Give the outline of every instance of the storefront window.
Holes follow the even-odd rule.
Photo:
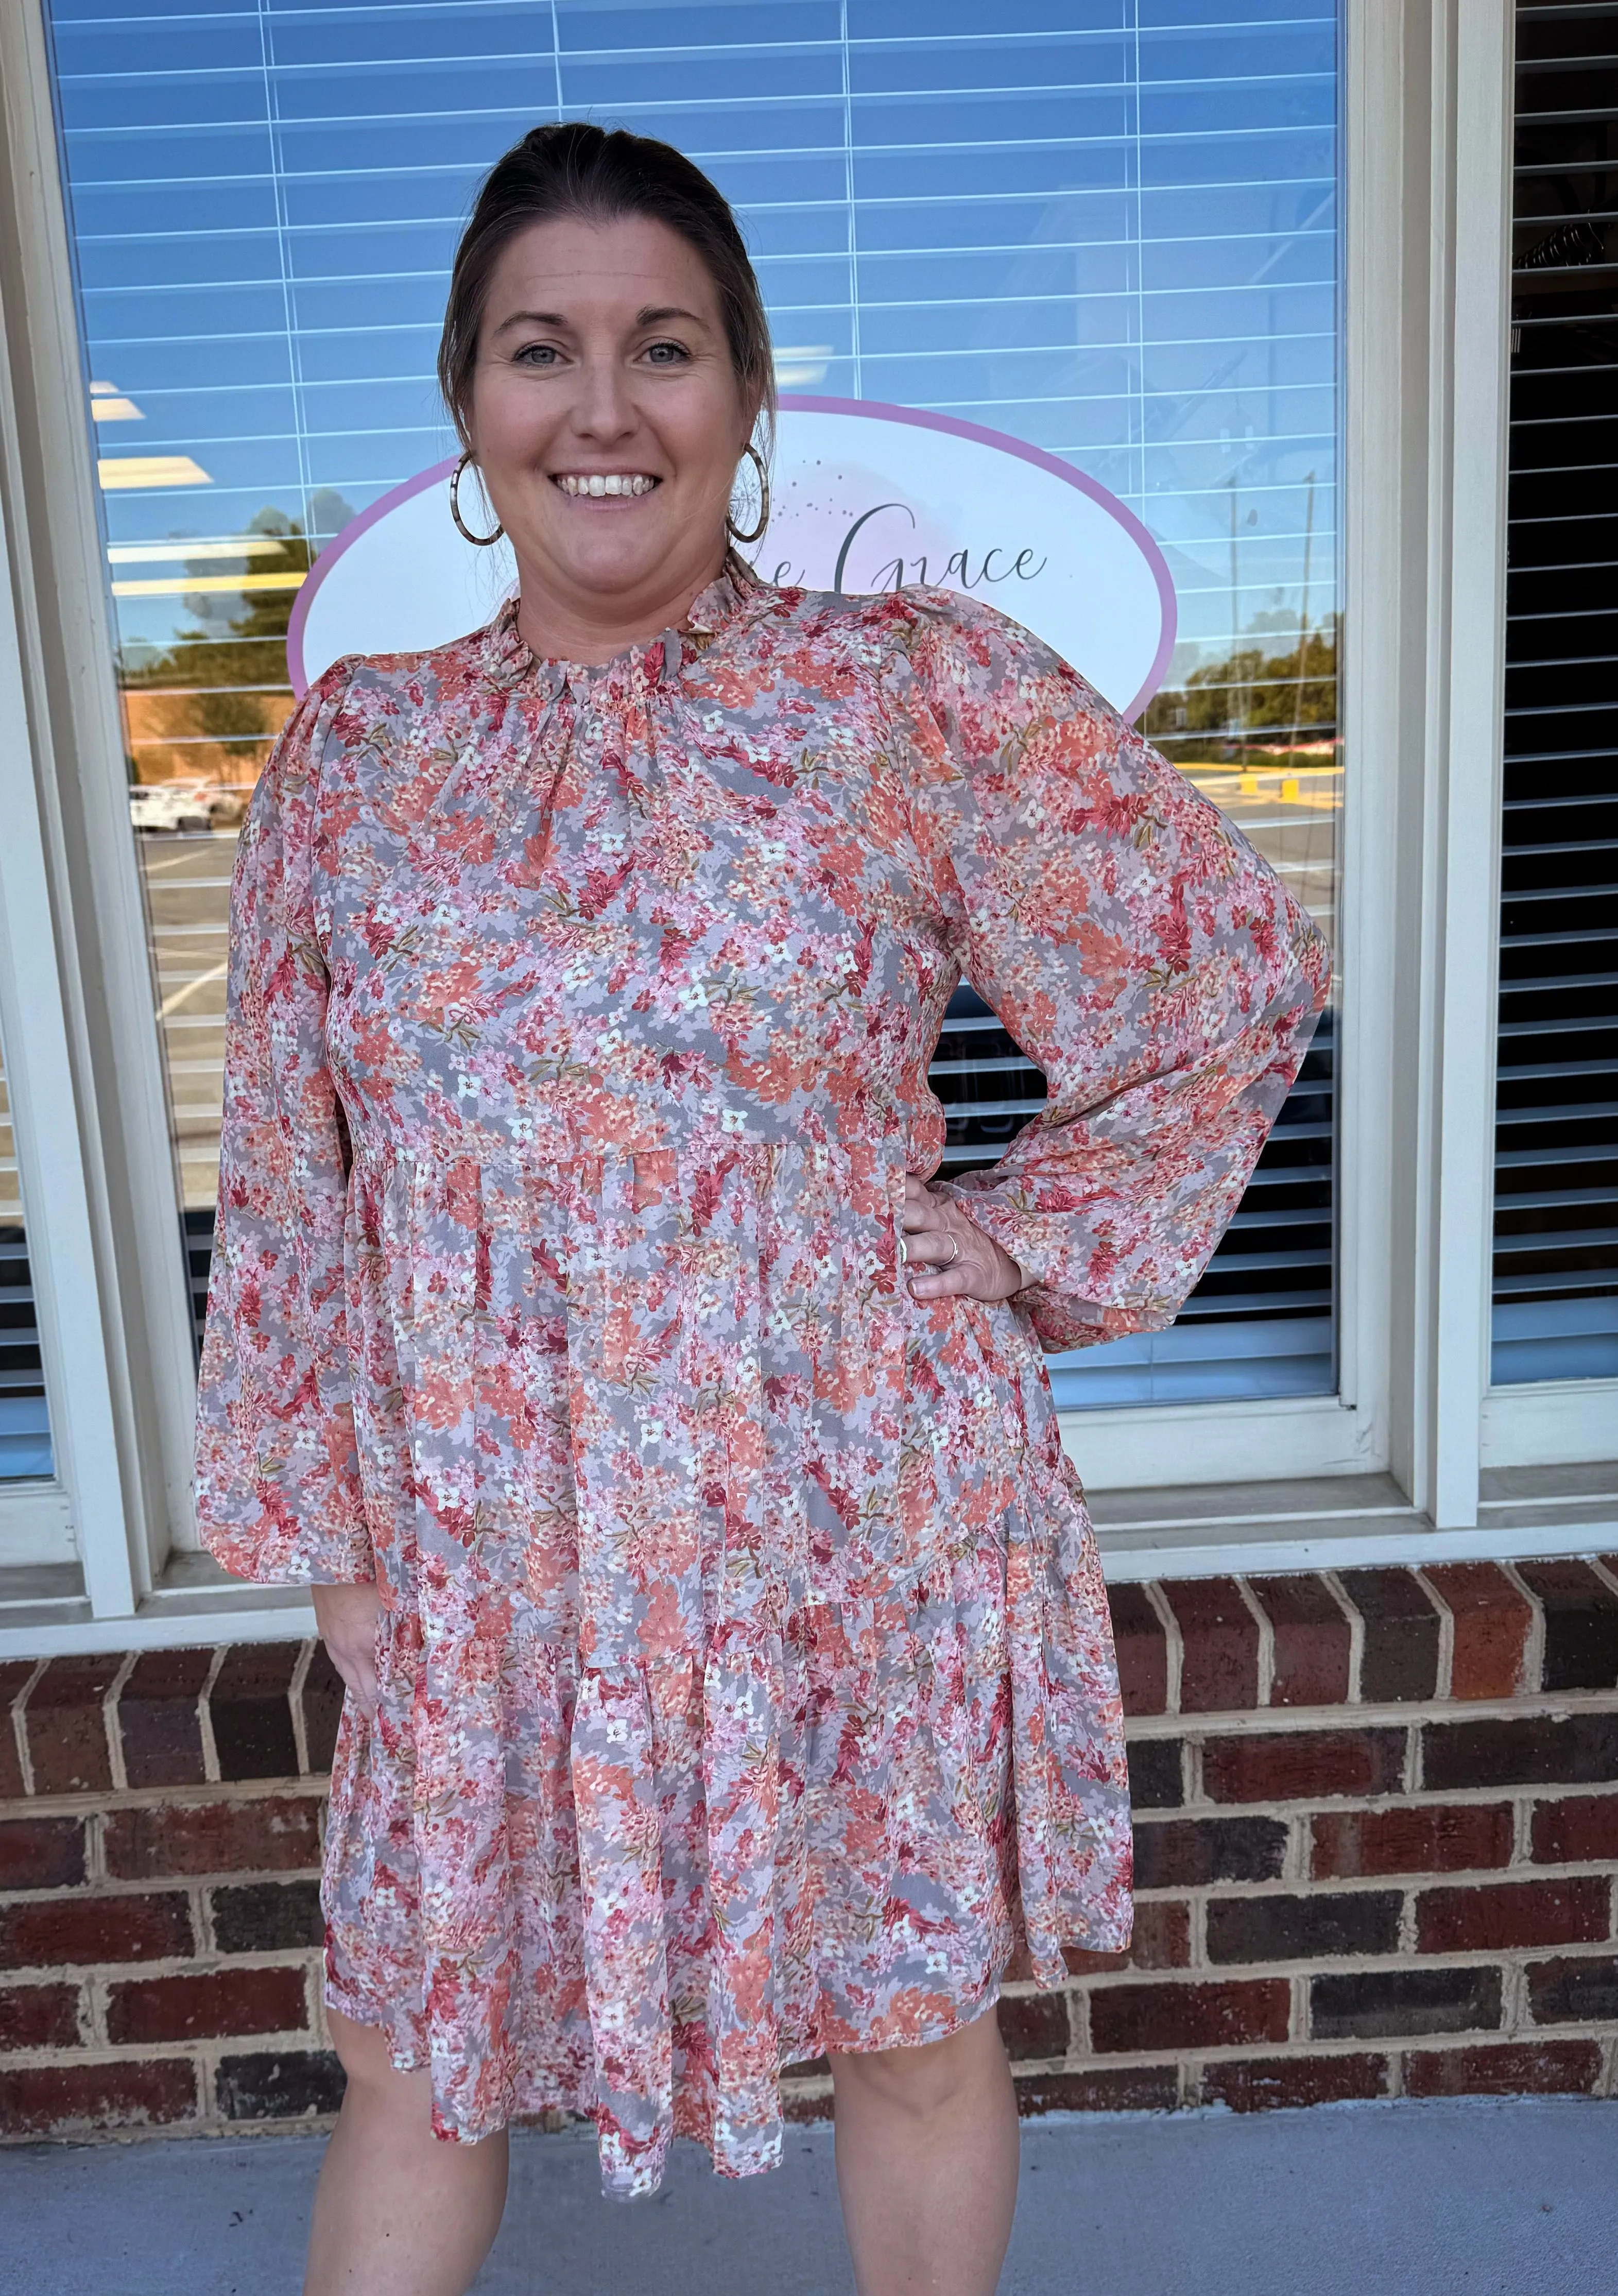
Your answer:
[[[782,390],[931,411],[1020,439],[1099,480],[1151,531],[1173,577],[1180,639],[1144,720],[1154,739],[1246,829],[1334,935],[1342,776],[1337,742],[1337,20],[1332,0],[1009,0],[989,15],[960,0],[733,0],[724,6],[454,0],[437,5],[197,7],[179,0],[49,0],[54,75],[117,630],[134,826],[145,882],[182,1209],[200,1297],[217,1171],[226,896],[237,823],[291,695],[284,644],[290,611],[317,555],[355,514],[451,450],[431,373],[450,258],[478,174],[531,124],[579,114],[670,139],[703,164],[739,207],[769,297]],[[1235,1224],[1176,1330],[1056,1365],[1059,1399],[1073,1406],[1330,1391],[1334,1385],[1333,1031],[1329,1016]],[[952,1113],[948,1169],[992,1157],[1039,1101],[1041,1082],[968,994],[946,1029],[935,1080]]]

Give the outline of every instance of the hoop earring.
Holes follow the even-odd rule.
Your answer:
[[[503,527],[498,522],[491,535],[478,535],[469,529],[462,514],[458,498],[459,485],[463,473],[471,463],[470,450],[462,453],[450,482],[449,499],[452,519],[462,536],[470,544],[479,548],[491,546],[500,539],[503,533]]]
[[[768,470],[762,455],[750,440],[743,450],[751,458],[758,473],[761,493],[761,502],[757,523],[753,529],[745,532],[739,529],[728,512],[725,522],[727,531],[735,543],[749,545],[762,538],[767,528],[771,513],[771,493]]]

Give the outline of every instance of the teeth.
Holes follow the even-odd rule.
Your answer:
[[[562,491],[574,497],[640,496],[649,493],[658,482],[650,477],[637,473],[561,474],[556,480]]]

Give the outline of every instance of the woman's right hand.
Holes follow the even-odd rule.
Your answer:
[[[378,1702],[378,1682],[375,1660],[378,1627],[385,1606],[375,1584],[316,1585],[312,1588],[317,1630],[336,1668],[368,1722],[375,1719]]]

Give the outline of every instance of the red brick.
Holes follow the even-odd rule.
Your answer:
[[[120,1654],[52,1660],[29,1693],[24,1713],[35,1792],[39,1794],[108,1790],[113,1780],[102,1702],[124,1661]]]
[[[195,2070],[186,2061],[156,2061],[99,2064],[63,2063],[0,2070],[0,2126],[13,2136],[60,2136],[81,2134],[99,2137],[120,2128],[172,2125],[195,2117],[197,2104]]]
[[[1543,1690],[1549,1691],[1612,1688],[1618,1680],[1618,1597],[1588,1564],[1573,1559],[1519,1563],[1518,1575],[1540,1601],[1544,1613]]]
[[[233,1970],[121,1982],[109,1988],[107,2038],[113,2044],[157,2044],[303,2030],[307,2023],[304,1972],[296,1967]]]
[[[271,2051],[224,2058],[219,2064],[216,2083],[219,2111],[225,2118],[235,2120],[306,2119],[336,2112],[341,2102],[345,2084],[341,2066],[334,2053],[328,2051]]]
[[[1248,1882],[1279,1879],[1284,1866],[1288,1828],[1283,1821],[1261,1816],[1238,1817],[1185,1819],[1136,1824],[1133,1835],[1135,1887],[1140,1890],[1199,1886],[1220,1881]]]
[[[1499,1967],[1458,1967],[1422,1964],[1381,1968],[1313,1978],[1311,1983],[1311,2028],[1316,2039],[1367,2039],[1500,2028],[1503,2005],[1503,1980]]]
[[[106,1828],[106,1861],[109,1876],[120,1880],[144,1880],[240,1872],[276,1872],[312,1868],[319,1865],[318,1800],[309,1795],[197,1804],[164,1804],[110,1812]]]
[[[1406,1569],[1349,1570],[1341,1574],[1344,1589],[1363,1621],[1360,1690],[1361,1700],[1372,1704],[1429,1699],[1436,1693],[1441,1621],[1431,1597],[1413,1573]]]
[[[301,1647],[296,1644],[238,1644],[227,1652],[208,1699],[221,1777],[229,1781],[298,1775],[298,1767],[289,1692]]]
[[[1358,2053],[1320,2056],[1292,2056],[1216,2062],[1204,2065],[1202,2075],[1202,2101],[1242,2112],[1383,2096],[1385,2093],[1387,2060],[1380,2055]]]
[[[1050,2072],[1020,2076],[1014,2084],[1019,2112],[1026,2118],[1054,2111],[1170,2111],[1178,2103],[1178,2079],[1174,2065],[1169,2064],[1138,2068],[1111,2067],[1079,2072]]]
[[[0,1988],[0,2050],[9,2051],[77,2046],[79,2039],[78,2016],[79,1988],[63,1983]]]
[[[1411,2096],[1566,2093],[1589,2094],[1596,2086],[1600,2073],[1600,2048],[1597,2041],[1570,2039],[1412,2052],[1405,2061],[1405,2092]]]
[[[1421,1893],[1417,1905],[1418,1948],[1422,1953],[1491,1952],[1519,1948],[1599,1942],[1611,1935],[1611,1884],[1605,1875],[1464,1888],[1439,1889]]]
[[[83,1821],[74,1817],[27,1816],[0,1824],[0,1889],[9,1890],[69,1888],[85,1879],[85,1847]]]
[[[1107,1588],[1124,1714],[1128,1715],[1156,1714],[1167,1710],[1167,1640],[1164,1628],[1143,1587],[1125,1582]]]
[[[1532,1820],[1532,1855],[1538,1863],[1618,1862],[1618,1794],[1568,1797],[1535,1805]]]
[[[1337,1796],[1374,1796],[1399,1791],[1406,1751],[1403,1730],[1366,1729],[1248,1734],[1208,1738],[1203,1748],[1204,1786],[1213,1800],[1227,1802],[1311,1800]]]
[[[0,1661],[0,1801],[20,1799],[24,1792],[24,1781],[12,1711],[12,1706],[35,1669],[32,1660]]]
[[[1184,1800],[1184,1747],[1179,1739],[1133,1739],[1127,1748],[1131,1805],[1137,1810],[1181,1807]]]
[[[809,2126],[830,2121],[834,2115],[834,2098],[829,2091],[805,2093],[788,2085],[782,2089],[781,2117],[788,2125]]]
[[[1587,1710],[1563,1714],[1529,1715],[1428,1725],[1422,1731],[1422,1778],[1426,1788],[1440,1791],[1522,1784],[1596,1784],[1618,1780],[1618,1712]]]
[[[1060,2058],[1066,2054],[1069,2044],[1068,2004],[1062,1994],[1002,1997],[998,2005],[998,2024],[1009,2055],[1014,2060]]]
[[[137,1661],[118,1696],[118,1715],[127,1776],[131,1788],[200,1784],[206,1778],[199,1701],[215,1655],[209,1648],[144,1652]]]
[[[0,1908],[0,1968],[18,1969],[131,1962],[191,1955],[194,1947],[189,1905],[183,1892],[141,1896],[77,1897],[16,1903]]]
[[[1351,1623],[1326,1581],[1314,1573],[1257,1578],[1249,1582],[1272,1627],[1274,1659],[1271,1703],[1279,1706],[1336,1704],[1347,1702],[1351,1650]]]
[[[1233,1578],[1166,1582],[1163,1589],[1179,1625],[1182,1640],[1180,1706],[1182,1712],[1245,1710],[1257,1705],[1259,1630],[1257,1622]]]
[[[1313,1818],[1312,1873],[1317,1879],[1500,1868],[1510,1863],[1513,1846],[1513,1814],[1508,1804],[1442,1806],[1398,1806],[1377,1811],[1323,1813]]]
[[[1618,1957],[1580,1955],[1526,1964],[1526,1975],[1532,2021],[1536,2024],[1600,2022],[1610,2025],[1618,2021]]]
[[[1071,1974],[1083,1975],[1132,1967],[1155,1970],[1188,1966],[1189,1960],[1189,1914],[1186,1904],[1175,1901],[1147,1900],[1136,1902],[1132,1939],[1126,1953],[1092,1953],[1065,1947],[1064,1958]]]
[[[1401,1891],[1364,1891],[1214,1898],[1206,1908],[1206,1956],[1209,1963],[1263,1964],[1297,1959],[1391,1955],[1397,1950],[1402,1897]]]
[[[1091,2043],[1096,2054],[1145,2053],[1286,2041],[1288,2032],[1290,1988],[1283,1979],[1204,1983],[1166,1981],[1097,1989],[1090,1995]]]
[[[324,1941],[324,1931],[317,1881],[311,1879],[285,1882],[251,1882],[233,1887],[217,1887],[210,1892],[213,1932],[217,1948],[222,1955],[319,1948]]]
[[[1519,1694],[1525,1687],[1526,1646],[1532,1620],[1532,1609],[1519,1590],[1494,1563],[1475,1562],[1428,1566],[1423,1574],[1453,1616],[1454,1627],[1450,1695],[1457,1700],[1505,1700]]]

